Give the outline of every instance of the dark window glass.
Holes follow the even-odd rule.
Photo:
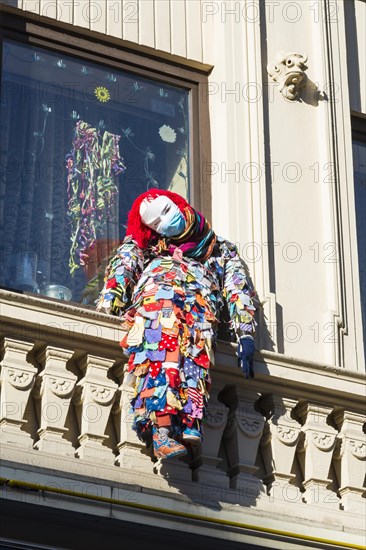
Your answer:
[[[141,193],[153,187],[168,189],[189,198],[189,133],[189,90],[138,76],[128,72],[115,71],[74,58],[6,40],[3,45],[1,105],[1,200],[0,213],[2,258],[0,264],[0,286],[93,305],[103,281],[103,274],[108,259],[124,236],[127,213],[134,199]]]
[[[366,342],[366,142],[354,140],[353,145],[354,178],[355,192],[356,217],[359,265],[360,284],[362,308],[363,328],[364,342]]]

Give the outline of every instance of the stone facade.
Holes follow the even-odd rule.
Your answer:
[[[105,487],[112,487],[112,493],[119,495],[131,490],[135,501],[148,513],[157,507],[167,510],[174,509],[176,514],[206,515],[212,507],[221,509],[220,520],[259,527],[280,533],[288,530],[298,536],[318,537],[320,530],[324,540],[334,540],[334,528],[345,543],[360,540],[364,526],[364,479],[366,436],[363,429],[365,423],[364,402],[365,376],[344,370],[341,380],[337,369],[314,363],[282,360],[278,354],[264,352],[256,354],[255,379],[246,380],[236,365],[234,344],[220,343],[217,353],[217,362],[213,374],[214,381],[202,446],[192,448],[185,459],[161,461],[154,459],[151,450],[139,441],[132,429],[128,404],[132,388],[125,382],[126,373],[122,354],[115,339],[118,321],[102,314],[86,312],[65,304],[58,314],[58,329],[51,327],[56,305],[36,297],[14,296],[2,290],[1,303],[4,322],[1,409],[3,475],[3,497],[15,500],[24,498],[23,492],[12,487],[18,483],[30,483],[37,491],[37,483],[43,494],[68,487],[86,487],[91,483],[96,496],[94,506],[103,505],[98,499],[103,494],[118,507],[117,500]],[[101,330],[99,342],[85,335],[84,323],[92,323]],[[38,317],[45,329],[43,342],[36,338]],[[51,492],[48,506],[60,506],[58,499]],[[248,534],[237,539],[246,542],[253,540]],[[69,330],[71,319],[74,325],[72,339]],[[81,493],[73,488],[70,493]]]
[[[355,210],[351,115],[366,119],[365,65],[366,5],[363,0],[298,2],[257,0],[120,0],[0,0],[1,14],[22,17],[17,33],[27,32],[34,43],[42,43],[37,22],[54,22],[58,42],[72,40],[73,32],[87,40],[92,36],[95,56],[104,55],[97,37],[112,41],[119,54],[134,51],[205,75],[205,95],[197,99],[201,109],[210,108],[210,138],[198,184],[209,181],[212,202],[211,221],[217,233],[237,244],[260,297],[254,379],[246,381],[236,366],[235,345],[219,342],[204,441],[181,460],[156,461],[132,430],[129,403],[131,392],[120,347],[121,333],[117,319],[68,303],[0,289],[2,359],[0,381],[1,493],[4,506],[30,504],[53,510],[141,524],[141,513],[146,525],[213,537],[222,543],[237,542],[254,547],[288,549],[329,547],[362,548],[365,538],[365,357]]]

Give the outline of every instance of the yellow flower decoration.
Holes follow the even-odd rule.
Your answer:
[[[99,101],[104,103],[110,100],[110,94],[107,88],[103,87],[96,87],[95,91],[94,92],[96,96]]]

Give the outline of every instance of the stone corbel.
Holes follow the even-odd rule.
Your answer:
[[[77,383],[75,394],[73,400],[77,408],[77,416],[80,429],[80,434],[79,438],[80,445],[76,452],[76,456],[82,459],[101,462],[114,463],[115,457],[111,449],[109,449],[103,444],[108,438],[105,433],[109,417],[114,401],[118,385],[107,377],[108,371],[113,365],[115,361],[104,358],[89,355],[80,363],[80,367],[84,374],[84,378]]]
[[[118,380],[119,384],[115,402],[112,408],[112,414],[118,442],[115,450],[117,455],[115,463],[119,466],[136,471],[153,473],[153,463],[144,443],[140,441],[132,427],[134,415],[131,411],[131,407],[130,402],[134,395],[134,388],[135,378],[133,374],[127,372],[127,364],[123,364],[114,369],[114,373]]]
[[[226,429],[223,436],[229,465],[230,487],[238,492],[241,500],[253,503],[264,490],[263,482],[255,475],[258,469],[255,463],[264,426],[264,419],[262,415],[256,411],[254,406],[260,395],[254,390],[244,389],[240,387],[231,388],[222,396],[223,402],[229,406],[230,410]]]
[[[302,431],[305,437],[298,448],[303,457],[299,457],[303,467],[303,473],[304,477],[303,486],[305,490],[303,499],[306,503],[318,506],[324,508],[332,508],[339,509],[339,500],[337,496],[329,487],[331,480],[327,478],[329,473],[336,441],[337,431],[328,423],[328,419],[333,409],[317,403],[309,403],[297,408],[296,412],[303,421]]]
[[[365,500],[363,497],[365,490],[363,485],[365,472],[366,454],[366,436],[363,431],[363,427],[366,421],[366,415],[349,411],[339,411],[334,416],[336,424],[340,429],[339,437],[340,444],[337,448],[335,458],[335,465],[339,486],[342,508],[348,512],[364,514],[365,510]]]
[[[33,347],[33,344],[16,340],[5,338],[3,344],[4,357],[1,366],[1,374],[0,378],[1,392],[0,419],[0,435],[2,443],[6,443],[18,446],[27,447],[32,447],[33,441],[30,435],[22,429],[26,422],[24,415],[35,380],[37,369],[27,361],[27,355]]]
[[[295,477],[292,471],[296,448],[300,437],[301,426],[299,422],[292,417],[291,413],[298,401],[275,394],[260,401],[261,405],[267,412],[269,419],[266,424],[265,430],[261,440],[262,454],[266,470],[266,474],[264,481],[268,486],[270,495],[277,500],[286,500],[287,496],[287,491],[295,489],[294,485],[288,486],[294,481]]]
[[[303,55],[298,53],[286,52],[280,51],[275,55],[275,60],[267,65],[267,70],[268,74],[275,82],[279,84],[279,90],[282,94],[284,98],[295,101],[299,93],[300,88],[303,87],[307,79],[305,71],[308,68],[306,64],[308,58],[306,54]]]
[[[198,475],[199,481],[207,484],[209,483],[218,485],[229,488],[229,480],[226,474],[218,467],[223,460],[218,456],[221,441],[226,424],[229,410],[223,403],[218,400],[218,392],[211,389],[207,410],[206,421],[204,425],[204,436],[201,450],[201,454],[193,465],[193,473],[194,479]]]
[[[40,426],[38,433],[40,439],[35,443],[35,448],[42,451],[69,456],[74,456],[74,451],[71,442],[63,437],[67,430],[65,424],[75,386],[77,379],[76,375],[66,369],[66,363],[73,355],[74,352],[49,346],[37,354],[37,360],[44,366],[44,370],[40,374],[37,379],[34,394],[35,399],[38,401],[37,405],[38,415]]]

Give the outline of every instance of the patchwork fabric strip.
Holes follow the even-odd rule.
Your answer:
[[[212,345],[215,341],[220,313],[224,300],[227,302],[233,334],[238,338],[244,333],[252,333],[255,328],[253,301],[255,294],[247,279],[244,268],[234,245],[218,237],[210,258],[204,263],[184,257],[179,261],[166,251],[158,254],[154,248],[142,251],[129,237],[121,245],[106,272],[105,284],[98,302],[98,309],[123,317],[126,321],[123,325],[127,332],[120,344],[129,356],[128,371],[135,374],[134,397],[131,401],[131,408],[134,414],[134,428],[141,439],[143,433],[159,416],[170,415],[174,418],[175,433],[179,435],[187,426],[194,426],[202,432],[202,422],[205,418],[211,384],[210,369],[213,358]]]

